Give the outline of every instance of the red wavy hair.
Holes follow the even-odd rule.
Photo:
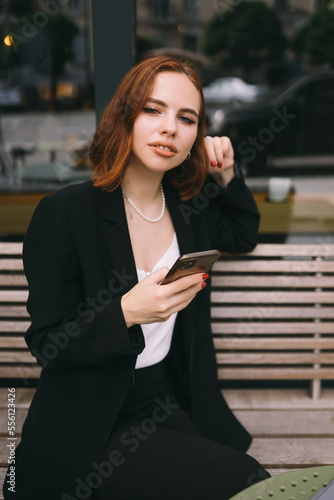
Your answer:
[[[187,62],[182,62],[175,58],[163,56],[154,56],[141,61],[126,74],[102,115],[93,138],[89,153],[93,174],[92,178],[95,186],[105,190],[112,191],[120,185],[132,148],[133,126],[134,122],[152,93],[156,76],[160,72],[170,71],[185,74],[199,91],[201,103],[199,114],[198,131],[191,153],[191,158],[165,174],[165,179],[177,189],[182,200],[190,199],[200,190],[204,183],[208,169],[208,159],[204,145],[205,119],[204,99],[200,80],[194,68]]]

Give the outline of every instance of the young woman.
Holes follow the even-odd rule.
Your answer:
[[[201,272],[166,285],[159,285],[179,254],[216,248],[230,252],[250,251],[256,243],[259,215],[251,194],[234,165],[232,147],[228,138],[204,137],[204,102],[199,78],[190,66],[167,57],[154,57],[137,64],[125,77],[103,114],[93,140],[90,153],[93,170],[92,181],[65,188],[43,199],[36,210],[25,238],[24,251],[25,270],[29,285],[28,308],[32,321],[26,335],[27,345],[42,367],[41,377],[25,423],[16,455],[16,491],[13,495],[5,481],[5,499],[40,500],[183,499],[226,499],[268,475],[258,462],[244,453],[250,443],[250,436],[235,418],[224,401],[217,382],[215,355],[210,327],[210,279]]]

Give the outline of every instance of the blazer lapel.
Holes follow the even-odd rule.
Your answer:
[[[112,268],[116,271],[115,275],[118,279],[122,288],[122,293],[126,293],[138,282],[136,269],[127,222],[122,192],[120,187],[111,192],[102,191],[102,204],[101,217],[108,222],[104,234],[108,252],[112,264]]]
[[[179,197],[176,191],[168,184],[164,182],[164,187],[166,202],[170,212],[177,237],[178,242],[181,255],[185,253],[194,252],[195,250],[195,243],[191,224],[185,220],[180,209],[182,202]]]
[[[195,252],[196,250],[195,242],[192,228],[192,224],[185,220],[180,209],[182,203],[176,191],[169,184],[165,183],[164,186],[166,201],[168,207],[172,218],[178,241],[180,252],[180,254]],[[188,352],[190,352],[194,334],[194,329],[192,328],[196,305],[196,297],[185,309],[181,311],[179,319],[182,323],[182,332],[184,337]]]

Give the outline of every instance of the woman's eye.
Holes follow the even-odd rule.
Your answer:
[[[183,121],[185,123],[192,124],[196,123],[195,121],[190,118],[186,116],[182,116],[180,117],[181,121]]]
[[[146,113],[153,114],[159,113],[159,112],[156,108],[146,107],[144,109],[143,107],[143,111]]]

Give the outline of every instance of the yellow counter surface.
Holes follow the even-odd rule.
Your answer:
[[[315,233],[334,233],[334,194],[330,192],[326,193],[316,193],[296,193],[290,195],[285,203],[272,203],[267,200],[267,193],[253,193],[261,215],[260,234],[287,234],[292,233],[296,234]],[[0,194],[0,236],[11,235],[24,235],[36,206],[41,198],[49,193],[23,193],[21,194]]]

